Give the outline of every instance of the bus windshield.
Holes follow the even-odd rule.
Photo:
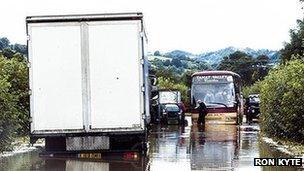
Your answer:
[[[203,101],[207,106],[208,107],[234,107],[235,97],[234,85],[232,76],[194,76],[192,82],[192,97],[195,103],[199,100]]]

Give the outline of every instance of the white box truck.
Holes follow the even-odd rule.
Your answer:
[[[26,18],[28,45],[30,85],[30,117],[31,123],[30,127],[31,143],[40,138],[46,138],[46,151],[55,151],[110,150],[120,150],[141,149],[145,146],[147,125],[150,121],[149,104],[148,66],[144,51],[146,39],[143,24],[143,13],[122,13],[117,14],[75,15],[47,16],[30,16]]]

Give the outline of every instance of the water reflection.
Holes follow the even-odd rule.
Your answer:
[[[238,150],[238,140],[237,127],[234,125],[222,125],[208,124],[201,126],[193,125],[192,128],[193,129],[191,138],[191,149],[192,147],[191,156],[191,168],[194,170],[199,170],[203,169],[207,170],[212,169],[233,169],[233,159],[237,156]]]
[[[111,161],[97,160],[93,161],[91,160],[84,160],[61,158],[53,159],[55,158],[45,158],[39,157],[38,153],[36,150],[35,152],[31,152],[13,156],[0,158],[0,170],[3,171],[11,170],[15,171],[20,170],[35,170],[58,171],[115,171],[142,171],[146,170],[147,166],[147,159],[148,158],[144,157],[137,161],[125,161],[119,160],[115,161],[115,160]]]
[[[32,151],[30,152],[18,154],[12,156],[4,157],[0,157],[0,169],[1,171],[14,170],[36,170],[42,167],[40,166],[43,165],[43,160],[40,159],[37,151]]]
[[[190,157],[191,150],[190,143],[190,137],[191,127],[183,127],[175,125],[169,125],[167,126],[156,126],[152,128],[152,131],[149,137],[150,146],[149,147],[149,162],[150,160],[149,166],[151,171],[168,170],[183,170],[188,171],[186,170],[191,170]]]
[[[141,171],[145,170],[145,165],[142,165],[144,161],[136,162],[126,162],[118,161],[120,162],[108,161],[93,161],[73,160],[61,160],[63,161],[57,160],[53,160],[49,159],[45,161],[47,161],[45,170],[56,170],[61,169],[67,171],[101,171],[99,170],[106,171],[119,171],[123,170],[128,171]],[[53,167],[56,166],[56,168]]]
[[[267,144],[263,143],[259,143],[259,147],[260,157],[267,157],[274,158],[272,157],[279,158],[285,158],[292,157],[288,155],[280,152],[271,146]],[[294,167],[264,167],[263,170],[266,171],[297,171],[304,170],[304,168],[300,169],[299,167],[298,169]]]
[[[205,125],[195,125],[186,127],[172,126],[158,126],[154,127],[149,139],[150,143],[150,162],[151,170],[165,170],[165,168],[172,168],[169,170],[184,170],[219,169],[229,169],[233,168],[233,161],[238,155],[239,147],[238,142],[238,133],[236,125],[215,125],[209,124]]]
[[[159,126],[153,126],[149,134],[149,150],[147,156],[141,158],[137,161],[128,161],[114,158],[110,160],[83,160],[62,158],[60,159],[54,159],[42,158],[38,156],[39,151],[30,152],[7,157],[0,158],[0,170],[39,170],[54,171],[61,170],[65,171],[84,170],[92,170],[119,171],[123,170],[130,171],[149,171],[172,170],[174,171],[201,170],[264,170],[268,171],[275,170],[297,170],[296,168],[286,167],[257,167],[253,166],[253,158],[258,157],[289,157],[277,151],[269,145],[259,141],[259,128],[258,124],[252,125],[244,125],[239,128],[234,125],[216,125],[208,124],[204,126],[191,125],[184,127],[176,125]]]

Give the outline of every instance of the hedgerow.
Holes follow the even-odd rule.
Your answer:
[[[261,128],[264,133],[269,136],[288,140],[297,142],[304,143],[304,60],[295,60],[287,63],[287,64],[278,66],[277,68],[272,70],[262,83],[261,88],[261,113],[262,111],[261,120]]]
[[[29,121],[28,116],[29,110],[28,79],[27,64],[25,58],[19,54],[15,54],[13,58],[8,59],[0,53],[0,152],[5,150],[9,150],[12,146],[10,145],[16,136],[23,136],[29,133]]]

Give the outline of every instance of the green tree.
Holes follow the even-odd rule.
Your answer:
[[[158,50],[154,52],[154,56],[161,56],[160,50],[159,52]]]
[[[15,52],[10,48],[6,48],[2,49],[1,55],[2,53],[3,55],[4,56],[9,59],[10,59],[14,56]]]
[[[183,65],[180,59],[174,58],[173,58],[171,62],[171,66],[172,65],[178,68],[182,67]]]
[[[26,45],[18,44],[14,44],[10,46],[12,47],[12,49],[17,52],[23,55],[27,55],[27,46]]]
[[[256,59],[257,61],[255,62],[259,65],[266,65],[270,63],[270,58],[266,55],[259,55]]]
[[[8,47],[10,43],[10,41],[5,37],[1,38],[0,39],[0,50],[1,50]]]
[[[28,118],[29,108],[28,80],[27,63],[25,58],[19,53],[15,53],[9,58],[0,53],[0,118],[0,151],[6,150],[10,148],[10,144],[15,136],[20,136],[27,135],[29,131],[29,122]]]
[[[280,63],[285,63],[290,60],[295,59],[300,59],[304,60],[304,55],[303,57],[304,49],[304,41],[303,43],[304,37],[304,21],[303,19],[301,20],[297,20],[297,28],[293,29],[290,30],[290,41],[289,43],[285,43],[284,47],[281,51],[280,49],[281,58]]]
[[[217,69],[222,70],[227,70],[232,71],[238,73],[242,77],[243,83],[243,84],[247,85],[251,85],[253,83],[252,76],[254,69],[253,67],[255,63],[255,60],[250,56],[245,53],[240,51],[236,51],[236,52],[231,54],[228,56],[223,58]]]
[[[173,80],[176,80],[176,74],[173,68],[171,67],[159,67],[156,71],[155,69],[155,73],[156,77],[160,77],[169,78]]]
[[[190,88],[192,81],[192,77],[191,77],[193,73],[192,71],[187,71],[183,73],[181,77],[180,81],[184,84],[189,88]]]
[[[227,70],[232,71],[238,73],[242,77],[243,83],[243,84],[247,86],[251,85],[255,82],[263,79],[268,73],[270,69],[269,65],[270,61],[269,57],[265,55],[261,55],[259,56],[255,59],[249,55],[243,52],[237,51],[233,53],[228,56],[223,58],[223,59],[217,68],[220,70]]]
[[[163,63],[164,66],[170,66],[171,65],[171,61],[167,59],[167,61],[166,59]]]
[[[264,78],[268,73],[271,68],[271,66],[269,66],[270,60],[271,59],[267,56],[265,55],[261,55],[259,56],[255,59],[255,61],[253,67],[253,71],[252,76],[251,78],[253,83],[257,81],[263,80]]]

